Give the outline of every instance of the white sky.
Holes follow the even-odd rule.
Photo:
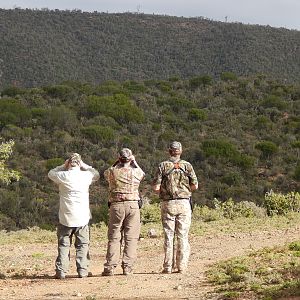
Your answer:
[[[194,17],[203,17],[215,20],[233,22],[240,22],[246,24],[250,24],[269,25],[273,27],[282,27],[300,30],[300,0],[180,0],[85,0],[0,0],[0,8],[10,9],[15,7],[26,8],[44,8],[65,10],[80,9],[83,11],[93,11],[114,13],[115,12],[137,12],[149,14],[163,14],[175,16]]]

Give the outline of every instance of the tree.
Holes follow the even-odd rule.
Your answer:
[[[14,145],[14,141],[10,140],[9,142],[1,142],[0,147],[0,181],[1,181],[7,184],[11,183],[12,180],[17,180],[17,182],[20,178],[20,176],[19,172],[13,170],[9,170],[6,166],[6,162],[12,153],[12,149]]]

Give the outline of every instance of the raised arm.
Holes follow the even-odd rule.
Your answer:
[[[100,177],[99,172],[91,166],[88,165],[82,161],[81,160],[80,165],[81,170],[90,172],[92,175],[92,182],[93,182],[97,181]]]

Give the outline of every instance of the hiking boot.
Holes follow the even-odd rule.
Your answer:
[[[66,278],[65,274],[62,272],[56,272],[55,278],[57,279],[61,279],[62,280]]]
[[[101,275],[104,276],[113,276],[114,274],[114,269],[112,268],[104,268],[104,269]]]
[[[171,274],[172,273],[171,269],[165,268],[164,268],[162,272],[164,274]]]
[[[78,277],[81,278],[92,277],[92,273],[90,272],[86,273],[78,273]]]
[[[133,271],[131,267],[129,266],[125,266],[123,269],[123,275],[127,275],[126,276],[133,274]]]

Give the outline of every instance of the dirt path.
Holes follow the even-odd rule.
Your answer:
[[[1,261],[2,271],[9,272],[15,276],[0,280],[0,299],[37,299],[41,300],[64,299],[84,299],[88,300],[105,299],[199,299],[216,299],[216,296],[207,293],[213,289],[206,281],[204,273],[210,264],[220,260],[249,253],[254,250],[269,246],[280,245],[300,238],[300,229],[299,226],[290,229],[248,233],[220,234],[216,236],[207,237],[191,236],[191,253],[189,270],[187,274],[179,274],[175,273],[168,275],[161,274],[163,255],[162,247],[163,243],[162,238],[152,239],[147,238],[139,242],[139,257],[135,269],[135,274],[131,276],[121,276],[121,267],[117,267],[117,274],[112,277],[104,277],[100,276],[105,258],[106,244],[93,242],[91,248],[91,265],[90,270],[94,276],[84,279],[80,279],[76,277],[74,254],[73,250],[71,261],[72,266],[69,277],[65,280],[59,280],[53,279],[53,266],[56,255],[56,244],[50,244],[1,246]]]

